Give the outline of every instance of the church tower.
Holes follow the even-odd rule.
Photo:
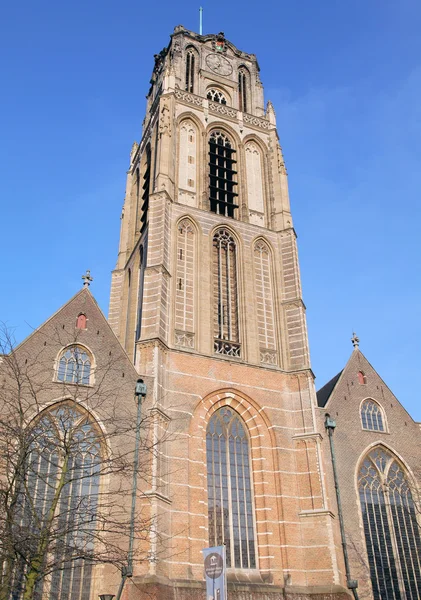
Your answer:
[[[176,595],[180,598],[203,598],[202,548],[226,544],[229,592],[246,598],[324,594],[324,598],[347,596],[335,513],[326,491],[323,455],[315,418],[316,399],[310,363],[295,236],[290,209],[286,170],[276,128],[276,119],[272,103],[265,104],[256,56],[238,49],[222,35],[198,35],[178,25],[173,32],[169,46],[156,55],[141,140],[132,147],[123,212],[117,264],[112,276],[109,322],[140,374],[153,378],[147,409],[154,415],[158,450],[153,462],[145,507],[153,522],[144,561],[136,566],[128,598],[138,598],[141,592]]]

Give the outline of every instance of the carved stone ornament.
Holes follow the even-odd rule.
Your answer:
[[[277,364],[277,355],[276,351],[268,349],[260,349],[260,361],[262,364],[275,365]]]
[[[206,63],[209,69],[214,72],[222,76],[228,76],[232,73],[233,69],[231,64],[229,60],[220,54],[215,53],[209,54],[206,58]]]
[[[159,122],[159,132],[161,136],[167,133],[170,138],[172,133],[171,129],[170,110],[168,104],[163,104],[161,110]]]
[[[187,348],[192,349],[194,349],[194,334],[189,332],[181,331],[175,331],[175,345],[178,346]]]

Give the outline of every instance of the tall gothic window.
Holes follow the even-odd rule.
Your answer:
[[[250,461],[249,442],[245,426],[237,413],[227,407],[223,407],[215,412],[208,424],[206,440],[207,450],[208,519],[209,537],[210,546],[226,545],[227,566],[233,568],[252,569],[256,568],[256,558]]]
[[[391,453],[379,447],[371,451],[364,460],[359,472],[358,483],[364,530],[374,600],[421,600],[421,541],[416,509],[405,472]]]
[[[234,203],[238,195],[235,191],[237,184],[235,180],[237,172],[234,168],[236,164],[235,158],[235,152],[228,137],[223,132],[215,131],[210,134],[209,143],[209,184],[210,206],[210,211],[229,217],[234,217],[238,205]]]
[[[363,429],[384,432],[385,430],[384,426],[383,419],[382,411],[379,405],[371,399],[367,399],[362,403],[361,408],[361,417]]]
[[[186,69],[185,86],[185,90],[191,93],[195,92],[194,91],[194,85],[195,63],[195,53],[193,49],[188,49],[186,55]]]
[[[64,349],[59,357],[57,373],[56,377],[58,381],[69,383],[87,385],[90,383],[91,373],[91,358],[86,349],[78,345],[73,345]]]
[[[71,404],[62,403],[42,414],[33,427],[31,434],[30,452],[25,471],[26,479],[18,499],[22,517],[16,526],[22,533],[22,539],[17,544],[16,553],[20,558],[16,564],[13,598],[20,598],[27,568],[33,559],[41,537],[49,536],[49,553],[42,568],[52,573],[47,585],[45,577],[36,582],[35,600],[89,600],[93,567],[92,556],[94,548],[101,465],[101,445],[94,422],[84,410]],[[52,522],[50,511],[52,506],[57,503]]]
[[[245,69],[240,69],[238,73],[238,79],[239,101],[239,110],[243,112],[247,112],[247,75]]]
[[[220,229],[215,234],[213,240],[213,285],[214,315],[214,351],[218,354],[239,357],[241,348],[239,341],[238,312],[237,267],[236,245],[233,237],[227,229]]]

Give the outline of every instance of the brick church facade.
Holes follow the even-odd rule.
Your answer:
[[[265,105],[256,56],[239,50],[221,34],[201,36],[178,26],[169,44],[155,59],[141,141],[131,150],[116,269],[112,273],[111,298],[105,342],[98,344],[97,325],[103,317],[86,289],[52,318],[54,323],[68,313],[69,325],[82,314],[89,321],[76,343],[101,365],[112,350],[121,354],[118,370],[124,373],[124,386],[116,386],[115,399],[124,404],[138,374],[147,382],[148,391],[143,410],[152,416],[149,435],[157,441],[136,507],[151,526],[147,534],[137,541],[133,575],[126,581],[122,597],[129,600],[151,597],[175,600],[205,599],[202,548],[226,545],[228,590],[230,600],[310,599],[325,600],[352,597],[350,579],[360,580],[360,598],[421,600],[420,535],[416,528],[420,453],[420,430],[357,348],[342,373],[316,394],[311,367],[295,235],[290,207],[286,170],[276,128],[275,112],[270,101]],[[98,565],[89,572],[76,594],[51,586],[45,598],[93,600],[99,593],[117,593],[120,577],[115,567]],[[334,435],[349,562],[345,564],[328,438],[325,428],[326,412],[337,421]],[[51,348],[51,363],[58,374],[65,358],[66,344]],[[377,489],[364,504],[362,488]],[[124,442],[114,435],[110,449]],[[397,489],[393,505],[391,486]]]

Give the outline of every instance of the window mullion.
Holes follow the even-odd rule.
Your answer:
[[[382,482],[387,519],[390,525],[391,543],[395,565],[397,573],[398,583],[399,589],[404,598],[406,597],[405,590],[402,568],[400,561],[397,539],[397,533],[395,529],[392,511],[390,502],[388,486]]]

